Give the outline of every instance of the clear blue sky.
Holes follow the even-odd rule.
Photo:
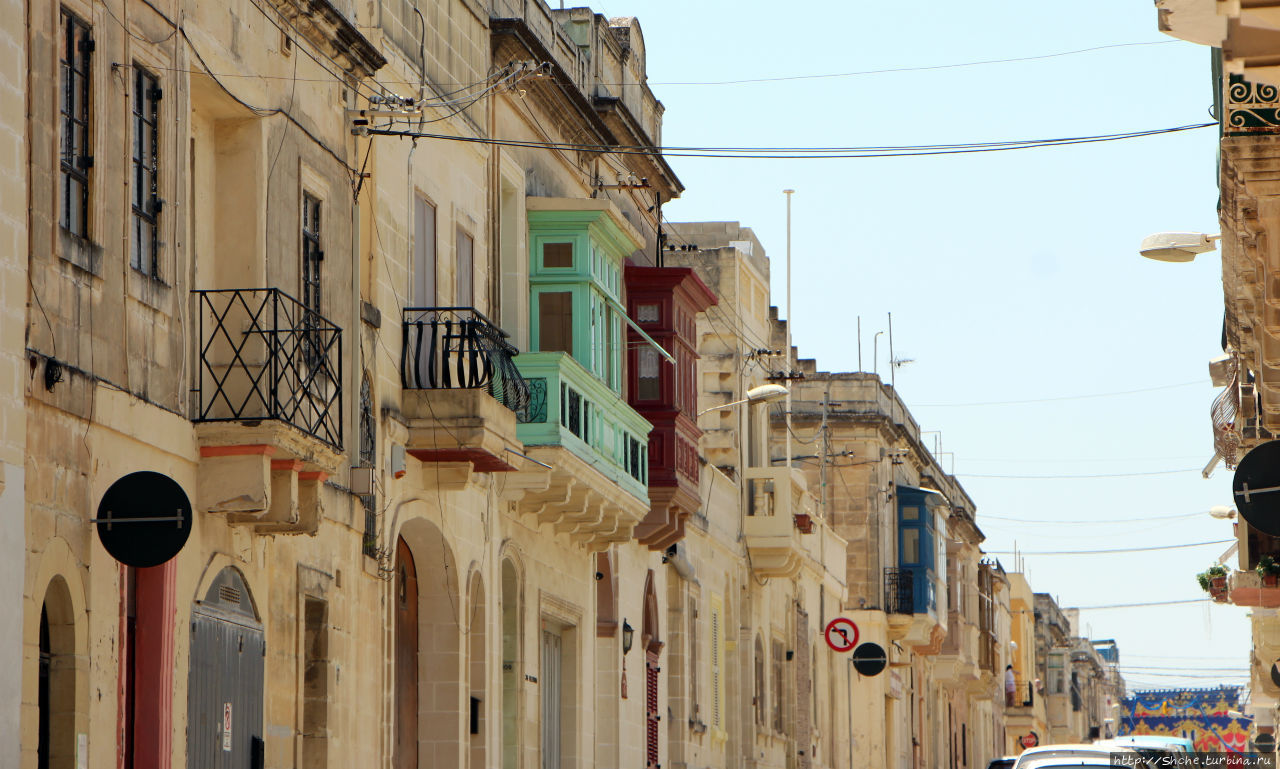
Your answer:
[[[1230,472],[1221,469],[1207,482],[1197,473],[1212,454],[1207,361],[1218,353],[1223,306],[1218,255],[1181,265],[1151,262],[1136,255],[1142,236],[1167,229],[1216,233],[1216,132],[1205,130],[1104,144],[974,155],[866,160],[765,160],[671,159],[688,192],[664,210],[670,221],[736,220],[754,228],[775,261],[774,303],[784,305],[785,188],[793,188],[794,335],[802,354],[829,371],[856,370],[855,318],[862,316],[864,369],[871,370],[871,337],[893,312],[895,354],[915,361],[896,370],[897,386],[924,430],[939,430],[943,467],[952,466],[977,504],[988,551],[1096,549],[1228,539],[1231,525],[1207,517],[1210,506],[1230,503]],[[1209,49],[1182,42],[1111,49],[1030,62],[765,84],[703,86],[667,84],[927,66],[1031,56],[1123,43],[1171,41],[1159,33],[1151,0],[1085,0],[1067,5],[1005,1],[818,4],[612,0],[592,7],[607,15],[638,15],[645,33],[651,86],[666,107],[664,144],[752,146],[901,145],[1046,138],[1162,128],[1208,121],[1211,98]],[[1122,663],[1152,668],[1247,667],[1250,639],[1245,610],[1233,607],[1195,605],[1085,612],[1092,636],[1119,640]],[[1057,595],[1063,606],[1131,603],[1203,597],[1193,577],[1226,549],[1219,545],[1149,553],[1068,557],[1026,555],[1025,564],[1034,589]],[[1148,390],[1137,394],[993,406],[953,405]],[[1163,669],[1127,673],[1134,687],[1175,683]],[[1184,472],[1116,478],[994,478],[1164,472]],[[1198,516],[1134,523],[1113,521],[1185,514]],[[985,516],[1080,523],[1015,523]],[[1186,684],[1211,686],[1217,679],[1184,678]],[[878,371],[889,368],[883,336]]]

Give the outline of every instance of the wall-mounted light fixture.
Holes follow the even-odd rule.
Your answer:
[[[624,618],[622,633],[623,655],[628,654],[632,647],[633,643],[634,630]]]
[[[1169,262],[1191,262],[1198,254],[1216,250],[1215,241],[1220,240],[1222,235],[1208,235],[1201,233],[1158,233],[1144,238],[1139,247],[1140,255],[1155,260]]]
[[[785,386],[774,384],[766,384],[747,390],[746,398],[728,403],[713,406],[698,412],[696,416],[700,416],[710,411],[724,409],[745,403],[753,404],[776,401],[787,396],[789,392]]]

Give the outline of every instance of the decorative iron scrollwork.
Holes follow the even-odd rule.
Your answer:
[[[1249,82],[1239,75],[1231,75],[1226,88],[1226,107],[1223,125],[1225,134],[1280,133],[1280,89],[1270,84]]]

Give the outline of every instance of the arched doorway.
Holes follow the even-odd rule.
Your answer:
[[[75,652],[76,645],[74,613],[69,589],[65,580],[59,576],[50,581],[41,608],[39,635],[38,726],[37,769],[71,769],[76,764],[76,708],[77,676]]]
[[[487,631],[486,598],[483,580],[479,574],[474,574],[469,592],[471,597],[466,626],[468,634],[469,717],[469,738],[470,766],[474,769],[487,769],[485,761],[486,755],[487,725],[485,717],[487,702],[487,679],[486,653]]]
[[[508,558],[502,560],[501,575],[502,652],[502,769],[517,769],[519,749],[519,723],[518,672],[522,663],[520,651],[520,605],[518,577],[515,564]]]
[[[190,662],[188,690],[187,766],[191,769],[261,766],[263,751],[263,682],[265,647],[263,629],[250,592],[239,570],[234,567],[226,567],[217,574],[202,600],[196,601],[192,609]]]
[[[402,597],[397,583],[395,608],[396,658],[395,684],[396,708],[395,769],[460,765],[468,759],[463,755],[465,716],[469,713],[462,641],[464,619],[460,580],[452,552],[439,529],[423,518],[413,518],[403,525],[396,546],[397,581],[403,574],[405,589]]]
[[[395,664],[394,674],[396,734],[393,761],[394,769],[418,769],[418,654],[419,645],[418,622],[419,608],[417,571],[411,550],[403,538],[398,538],[395,559],[395,618],[394,622]]]
[[[654,769],[659,766],[659,725],[660,721],[659,690],[660,656],[663,645],[659,637],[660,630],[657,599],[653,583],[654,575],[651,569],[646,579],[643,610],[642,641],[646,661],[645,678],[645,725],[646,767]]]

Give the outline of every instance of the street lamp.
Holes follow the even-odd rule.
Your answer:
[[[1166,233],[1152,234],[1142,240],[1139,249],[1140,254],[1149,259],[1168,262],[1191,262],[1198,254],[1216,250],[1215,241],[1220,240],[1222,235],[1208,235],[1201,233]]]
[[[766,384],[747,390],[745,399],[709,407],[698,412],[696,416],[700,416],[711,411],[723,409],[746,403],[754,405],[760,403],[776,401],[787,396],[789,392],[788,388],[777,384]]]

